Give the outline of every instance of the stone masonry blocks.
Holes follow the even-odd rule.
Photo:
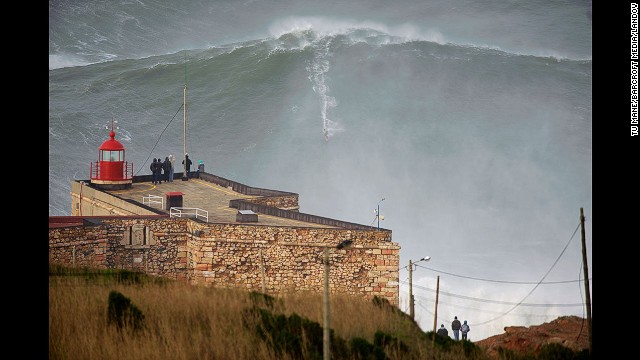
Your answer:
[[[301,290],[320,291],[323,287],[324,268],[322,260],[324,247],[330,249],[330,271],[329,282],[331,291],[366,297],[381,296],[397,306],[399,302],[399,245],[391,241],[391,232],[374,230],[349,230],[337,228],[270,227],[236,223],[224,224],[199,223],[188,219],[148,218],[116,218],[103,219],[101,226],[59,228],[49,229],[49,263],[101,266],[105,268],[133,269],[152,272],[157,275],[206,286],[235,287],[257,291],[262,291],[263,275],[267,293],[273,294]],[[134,225],[148,227],[154,241],[140,246],[123,245],[124,234]],[[351,248],[339,250],[334,247],[346,239],[353,241]]]

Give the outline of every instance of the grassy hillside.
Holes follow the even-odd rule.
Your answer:
[[[323,319],[322,295],[313,293],[277,294],[263,294],[235,289],[226,289],[196,286],[121,270],[74,269],[50,265],[49,274],[49,359],[322,359]],[[487,359],[487,355],[470,341],[455,342],[451,339],[436,338],[435,351],[432,347],[432,332],[423,332],[408,316],[378,297],[372,301],[332,293],[331,299],[332,359]]]

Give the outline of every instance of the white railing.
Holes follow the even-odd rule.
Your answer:
[[[152,205],[150,204],[160,204],[162,209],[164,209],[164,199],[163,197],[149,194],[148,196],[143,197],[143,204],[150,206]]]
[[[205,219],[205,222],[208,222],[208,211],[202,209],[196,208],[174,207],[170,207],[170,217],[182,217],[195,216],[195,218],[201,217]]]

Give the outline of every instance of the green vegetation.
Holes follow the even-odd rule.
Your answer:
[[[108,325],[115,325],[120,330],[127,328],[135,330],[142,330],[144,323],[144,316],[140,310],[132,303],[130,299],[126,297],[122,294],[116,291],[111,291],[109,295],[108,306]]]
[[[124,270],[105,270],[49,266],[49,359],[56,359],[291,359],[322,359],[323,342],[322,311],[322,294],[312,293],[265,294],[238,289],[226,289],[191,285]],[[331,294],[331,350],[333,359],[373,359],[377,360],[414,359],[489,359],[485,353],[469,341],[457,341],[437,336],[433,349],[433,332],[424,333],[412,319],[380,297],[370,300],[338,294]]]
[[[498,353],[501,360],[589,360],[590,357],[587,349],[579,352],[573,350],[560,344],[551,343],[551,344],[542,345],[537,353],[519,354],[515,353],[514,351],[502,348],[498,348]]]

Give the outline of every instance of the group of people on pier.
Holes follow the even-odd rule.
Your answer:
[[[154,158],[152,163],[150,165],[150,169],[152,173],[152,184],[158,184],[162,182],[173,182],[174,179],[175,157],[172,153],[169,156],[165,157],[164,161],[160,158]],[[188,179],[192,177],[191,166],[193,162],[187,153],[182,163],[185,167]],[[196,177],[199,177],[200,172],[204,172],[204,163],[200,159],[196,173]]]

